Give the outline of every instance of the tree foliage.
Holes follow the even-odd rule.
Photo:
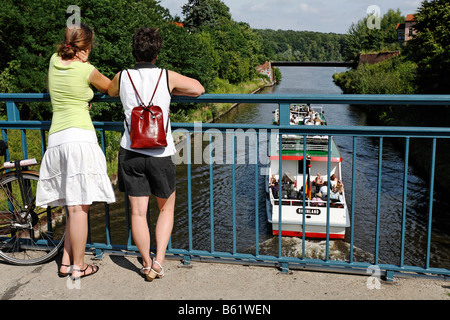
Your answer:
[[[450,2],[446,0],[437,0],[433,1],[423,1],[415,16],[417,22],[414,27],[417,33],[413,39],[408,42],[407,48],[408,56],[418,64],[417,79],[417,84],[423,93],[448,94],[450,91],[448,84],[450,81],[449,69],[450,71]]]
[[[66,11],[69,6],[74,2],[70,0],[45,0],[41,1],[27,0],[3,0],[0,9],[0,43],[3,49],[0,53],[0,66],[3,70],[0,74],[0,92],[16,92],[21,93],[46,92],[46,76],[50,57],[56,50],[56,45],[62,42],[68,17]],[[164,27],[170,16],[168,10],[158,5],[157,0],[127,1],[123,0],[111,1],[89,0],[78,0],[77,4],[81,10],[81,21],[92,27],[95,33],[94,47],[89,58],[90,62],[101,72],[111,79],[120,70],[133,66],[134,62],[131,51],[131,37],[135,30],[141,26]],[[51,120],[51,106],[47,103],[20,103],[19,107],[22,119],[36,119]],[[121,119],[122,115],[121,108],[107,103],[95,104],[91,111],[94,119],[108,120]]]
[[[132,36],[137,28],[144,26],[159,28],[163,39],[163,46],[157,62],[158,66],[176,71],[199,80],[208,92],[214,91],[218,78],[233,83],[250,80],[256,75],[255,67],[265,60],[261,47],[261,40],[248,25],[233,21],[228,7],[221,0],[191,0],[185,7],[185,27],[174,22],[181,18],[170,16],[169,11],[161,6],[158,0],[79,0],[75,2],[81,10],[81,22],[91,26],[95,33],[94,47],[89,58],[91,63],[110,79],[119,71],[133,66],[135,62],[131,50]],[[0,92],[16,92],[21,93],[46,92],[46,80],[49,58],[56,50],[56,45],[62,42],[68,16],[66,10],[74,2],[70,0],[3,0],[0,9],[0,70]],[[51,107],[49,103],[20,103],[19,107],[22,119],[51,119]],[[90,112],[94,120],[112,121],[121,120],[123,116],[120,106],[108,103],[96,103]],[[4,103],[0,108],[0,112],[4,114]]]
[[[343,61],[344,43],[346,35],[330,33],[324,33],[305,31],[281,30],[275,30],[265,29],[263,30],[255,30],[263,39],[264,54],[272,60],[281,61]]]
[[[370,64],[366,63],[359,66],[355,69],[342,73],[337,73],[333,75],[334,82],[342,89],[345,94],[414,94],[417,89],[414,82],[417,67],[415,63],[408,60],[403,56],[399,56],[374,64]]]
[[[182,8],[182,14],[185,16],[184,25],[187,28],[192,32],[202,27],[210,27],[214,28],[217,24],[213,7],[209,4],[213,1],[195,0],[189,0]]]
[[[249,80],[255,77],[256,73],[256,66],[264,62],[267,58],[263,53],[261,37],[251,29],[248,24],[234,21],[231,16],[229,9],[221,0],[189,0],[187,4],[183,6],[183,13],[185,16],[184,25],[194,34],[200,33],[209,34],[211,41],[211,47],[213,51],[215,60],[214,66],[216,67],[217,75],[220,79],[226,80],[232,83],[238,83]]]
[[[368,21],[371,17],[367,16],[356,23],[352,23],[348,31],[348,36],[345,40],[345,47],[344,56],[349,60],[354,59],[359,53],[366,52],[377,52],[387,50],[399,49],[397,38],[397,32],[396,28],[398,23],[402,23],[406,20],[401,14],[399,9],[396,10],[390,9],[381,17],[379,27],[368,27],[372,24],[368,25]]]

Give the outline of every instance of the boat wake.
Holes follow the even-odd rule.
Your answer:
[[[297,237],[282,237],[281,240],[281,255],[284,257],[290,257],[303,258],[303,248],[302,239]],[[328,260],[350,261],[350,244],[342,240],[329,240]],[[313,259],[326,260],[326,247],[327,243],[326,240],[313,240],[307,239],[305,242],[305,259]],[[278,256],[278,237],[273,237],[261,243],[260,244],[259,253],[262,255],[269,255]],[[356,247],[353,247],[353,262],[368,262],[370,263],[374,261],[373,255]]]

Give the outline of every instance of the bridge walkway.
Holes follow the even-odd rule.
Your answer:
[[[173,300],[174,306],[184,306],[187,300],[215,300],[214,306],[221,300],[249,300],[258,300],[260,304],[273,304],[271,313],[286,312],[298,306],[298,302],[281,303],[286,300],[450,300],[450,282],[437,279],[429,279],[396,277],[394,282],[379,281],[379,288],[376,281],[368,283],[368,276],[299,270],[293,270],[286,274],[272,267],[234,264],[193,262],[188,266],[182,265],[180,260],[168,257],[166,261],[166,276],[162,279],[157,279],[150,283],[145,281],[139,274],[141,262],[137,255],[125,255],[105,254],[103,258],[92,262],[100,266],[99,272],[92,276],[81,279],[77,288],[75,283],[70,282],[71,286],[67,284],[67,278],[59,278],[57,274],[59,258],[42,265],[28,266],[15,266],[0,262],[0,274],[1,300]],[[86,254],[86,262],[90,263],[93,255]],[[176,312],[177,308],[171,308],[167,312]]]

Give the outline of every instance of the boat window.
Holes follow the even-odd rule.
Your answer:
[[[303,160],[299,160],[298,163],[298,174],[303,174]]]
[[[298,161],[298,174],[303,174],[303,159]],[[308,172],[308,168],[311,164],[309,163],[311,162],[309,157],[307,157],[306,162],[306,172]]]

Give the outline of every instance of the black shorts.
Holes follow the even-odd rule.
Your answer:
[[[149,196],[151,193],[157,197],[166,199],[175,191],[176,183],[176,169],[171,157],[154,157],[127,150],[121,147],[119,151],[118,172],[118,182],[120,191],[125,192],[130,196]]]

